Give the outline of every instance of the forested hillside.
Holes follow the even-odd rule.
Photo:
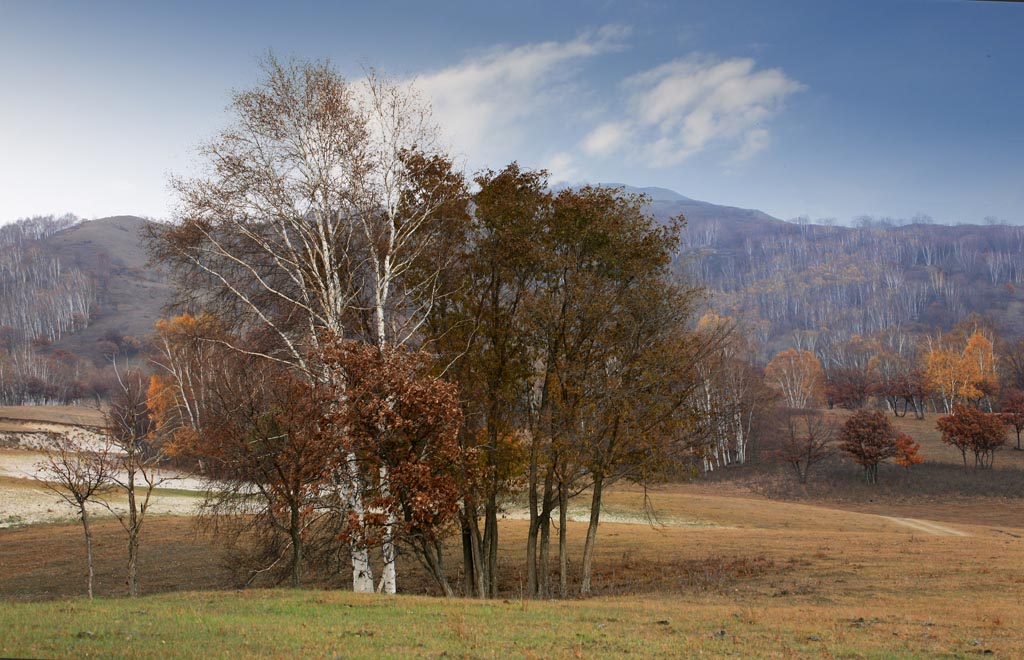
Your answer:
[[[1024,227],[1001,225],[867,224],[857,228],[783,222],[754,211],[663,198],[652,203],[651,210],[661,220],[683,213],[689,222],[683,234],[680,270],[708,288],[714,310],[744,321],[767,358],[771,350],[791,345],[794,331],[816,333],[815,341],[840,342],[898,326],[907,331],[922,332],[951,328],[961,319],[973,313],[986,317],[1004,338],[1024,334],[1022,298],[1018,290],[1024,279]]]
[[[652,198],[648,211],[662,221],[682,214],[688,221],[682,232],[680,271],[707,288],[714,311],[741,320],[751,334],[759,362],[764,363],[778,350],[810,341],[816,346],[840,345],[854,336],[866,336],[896,327],[916,334],[948,329],[972,312],[986,317],[1004,339],[1024,335],[1024,294],[1018,291],[1024,279],[1024,227],[999,225],[870,224],[856,228],[784,222],[759,211],[700,202],[663,188],[626,188],[626,192],[643,192]],[[1,403],[66,402],[103,391],[103,380],[91,373],[108,365],[112,355],[133,356],[148,336],[171,292],[164,275],[148,265],[141,230],[147,221],[129,215],[84,222],[68,215],[31,218],[0,228],[0,399]]]
[[[84,222],[72,215],[31,217],[0,228],[0,404],[67,403],[104,396],[110,386],[112,357],[130,358],[138,354],[170,291],[159,271],[146,267],[146,254],[140,231],[147,221],[137,217],[123,216]]]

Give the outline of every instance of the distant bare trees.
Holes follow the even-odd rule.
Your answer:
[[[834,452],[833,442],[836,436],[836,424],[817,411],[787,409],[779,411],[777,425],[770,446],[770,451],[781,461],[793,469],[800,483],[807,483],[809,474],[812,468],[830,458]]]
[[[86,447],[80,434],[63,433],[52,436],[52,445],[47,449],[45,458],[38,466],[37,480],[45,487],[55,493],[76,509],[83,528],[86,549],[87,569],[87,591],[89,599],[93,599],[94,585],[93,542],[89,504],[101,504],[100,497],[113,487],[113,465],[111,461],[111,446],[106,439],[100,447]]]

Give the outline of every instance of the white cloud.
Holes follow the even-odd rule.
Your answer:
[[[630,135],[630,124],[626,122],[607,122],[598,126],[585,137],[582,143],[582,147],[585,153],[592,156],[606,156],[621,148]]]
[[[616,87],[600,88],[584,68],[599,56],[626,49],[630,28],[609,25],[567,41],[554,41],[494,49],[436,72],[420,76],[415,84],[432,99],[434,112],[452,151],[480,165],[535,156],[540,152],[549,154],[547,168],[566,179],[594,174],[580,171],[586,161],[616,157],[649,167],[671,167],[700,152],[713,149],[726,153],[725,162],[738,163],[752,158],[772,144],[768,123],[782,108],[787,97],[805,88],[778,69],[759,69],[753,58],[716,59],[697,55],[664,63],[628,77]],[[536,144],[537,127],[548,125],[547,139],[565,143]],[[556,118],[562,130],[551,137],[551,118]]]
[[[622,49],[629,32],[628,27],[614,25],[583,34],[569,41],[530,44],[510,49],[495,49],[479,57],[468,59],[457,65],[417,78],[416,85],[431,97],[436,118],[456,149],[485,161],[505,147],[515,144],[518,135],[524,130],[524,121],[547,108],[573,97],[565,92],[574,85],[572,74],[578,63],[602,54]]]
[[[743,143],[732,159],[739,162],[748,160],[769,146],[771,139],[769,132],[763,128],[753,128],[746,133]]]
[[[625,119],[600,125],[580,145],[586,153],[608,155],[613,149],[598,149],[611,143],[612,133],[604,127],[615,126],[620,135],[631,134],[635,137],[628,146],[622,140],[618,146],[628,149],[632,158],[655,167],[672,166],[701,151],[716,146],[735,149],[732,161],[747,160],[768,146],[771,136],[764,123],[776,115],[789,95],[804,89],[803,85],[789,78],[779,69],[756,70],[753,59],[739,58],[720,61],[712,59],[690,57],[669,62],[628,78],[623,85],[630,94],[624,110]]]
[[[552,184],[567,183],[571,183],[577,181],[580,175],[579,171],[576,167],[572,155],[566,152],[558,152],[549,158],[544,167],[549,173],[549,179]]]

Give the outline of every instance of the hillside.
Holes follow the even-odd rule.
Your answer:
[[[66,403],[102,395],[111,385],[110,357],[131,358],[137,354],[172,291],[162,272],[147,265],[147,255],[141,231],[148,221],[134,216],[120,216],[83,222],[73,216],[32,218],[0,228],[0,355],[0,404]]]
[[[626,191],[644,193],[651,197],[650,212],[661,223],[682,214],[687,222],[682,232],[678,269],[710,292],[712,309],[743,321],[761,352],[760,361],[793,342],[794,333],[812,333],[816,342],[831,344],[897,327],[911,334],[949,328],[971,313],[984,315],[1003,338],[1011,339],[1024,334],[1024,226],[919,224],[896,226],[880,223],[854,228],[784,222],[759,211],[703,202],[667,189],[623,186]],[[0,403],[67,402],[72,394],[96,391],[80,364],[102,367],[113,353],[127,357],[137,352],[172,293],[165,274],[149,265],[141,231],[148,221],[131,215],[81,222],[72,217],[34,219],[0,228],[0,355],[6,355],[6,376],[0,376]],[[44,391],[46,384],[70,377],[81,385],[63,393]]]
[[[97,302],[91,312],[88,326],[61,339],[55,346],[92,359],[99,357],[103,350],[98,343],[126,337],[146,338],[173,291],[163,272],[147,265],[148,258],[141,231],[149,221],[133,216],[116,216],[81,223],[50,236],[44,243],[66,264],[71,265],[87,274],[97,287]]]

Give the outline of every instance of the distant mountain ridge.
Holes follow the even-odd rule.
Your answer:
[[[606,184],[650,196],[649,212],[661,223],[682,214],[687,222],[680,236],[681,254],[676,267],[709,291],[712,308],[744,321],[762,345],[778,347],[795,331],[809,331],[838,338],[896,326],[926,330],[949,327],[969,313],[985,314],[1008,336],[1024,335],[1024,227],[927,225],[848,227],[796,224],[780,220],[760,211],[700,201],[665,188]],[[34,377],[45,379],[49,367],[41,362],[62,349],[96,365],[108,364],[111,351],[125,356],[138,349],[170,302],[174,288],[165,273],[149,264],[143,233],[150,220],[128,215],[71,223],[65,218],[40,219],[36,226],[0,227],[0,313],[0,358],[28,365]]]

